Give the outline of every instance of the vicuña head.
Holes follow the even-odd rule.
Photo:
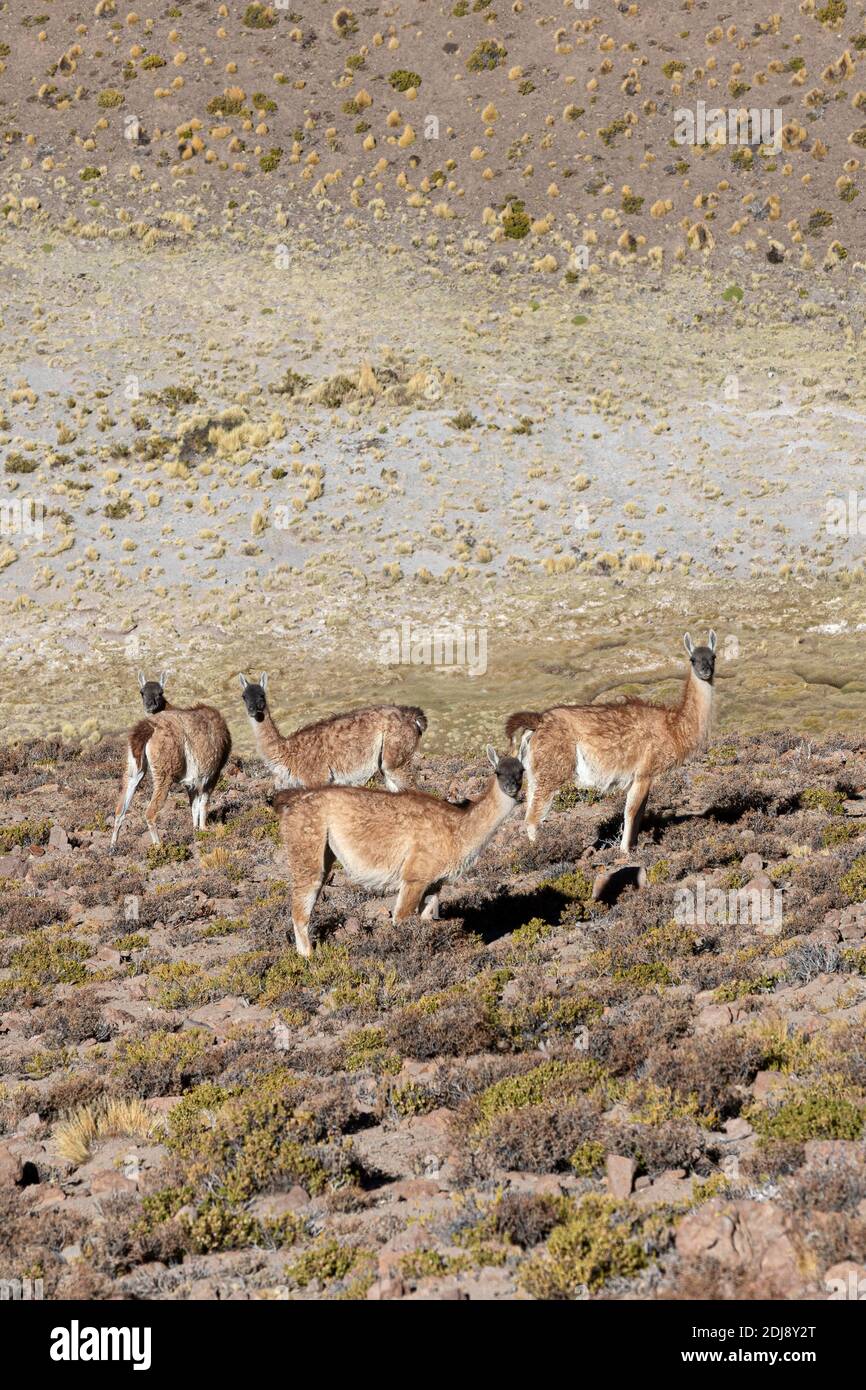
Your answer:
[[[679,703],[671,707],[635,699],[614,703],[555,706],[543,712],[521,712],[510,715],[505,732],[525,763],[527,779],[526,833],[533,843],[560,787],[567,782],[604,792],[623,791],[627,792],[621,848],[625,856],[634,848],[640,822],[653,780],[661,773],[687,761],[705,742],[710,719],[715,668],[716,634],[711,629],[706,645],[695,647],[688,632],[683,638],[690,665]]]
[[[709,632],[707,646],[694,647],[689,632],[684,633],[683,643],[689,657],[692,671],[697,679],[712,684],[714,679],[717,639],[715,631],[711,629]]]
[[[400,921],[415,914],[423,905],[422,916],[437,917],[441,885],[462,876],[515,806],[522,785],[523,766],[517,757],[500,757],[490,745],[486,751],[494,772],[480,797],[457,804],[415,791],[396,793],[364,787],[334,786],[277,792],[273,802],[280,815],[280,834],[290,863],[292,882],[292,922],[296,947],[303,956],[311,955],[309,924],[321,887],[337,858],[351,881],[380,892],[398,890],[393,920]]]
[[[148,680],[143,671],[138,671],[138,682],[144,707],[145,713],[150,715],[162,712],[167,706],[164,694],[164,688],[167,677],[167,672],[163,671],[157,680]]]
[[[270,714],[267,697],[268,674],[262,672],[258,685],[239,673],[243,701],[250,721],[259,755],[271,771],[278,790],[329,784],[362,785],[379,772],[390,792],[415,786],[411,762],[428,722],[423,711],[416,707],[381,705],[338,713],[283,736]]]
[[[243,701],[250,719],[258,723],[262,723],[267,712],[267,700],[266,693],[268,676],[266,672],[262,672],[258,684],[249,681],[244,674],[240,672],[240,680]]]

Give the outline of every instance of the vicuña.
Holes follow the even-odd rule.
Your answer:
[[[603,792],[627,791],[621,849],[626,855],[634,848],[641,819],[653,781],[661,773],[684,763],[705,743],[710,718],[715,664],[716,633],[710,630],[707,646],[694,647],[688,632],[683,639],[691,663],[679,703],[671,708],[636,699],[615,703],[553,707],[541,713],[521,712],[510,715],[505,731],[524,764],[527,778],[525,830],[533,843],[558,790],[569,781],[582,788],[592,788]]]
[[[166,701],[164,693],[165,672],[156,680],[148,681],[140,671],[138,679],[146,716],[129,731],[127,742],[127,757],[109,850],[115,850],[119,833],[136,791],[148,770],[151,774],[152,790],[145,817],[153,844],[160,844],[155,822],[172,786],[181,783],[188,791],[194,829],[205,829],[208,799],[231,752],[231,737],[223,716],[213,707],[201,704],[188,708],[175,707]]]
[[[273,799],[280,816],[280,832],[292,872],[292,923],[297,951],[307,958],[311,953],[309,922],[323,883],[337,858],[351,881],[380,892],[398,891],[393,917],[398,922],[416,913],[423,902],[422,916],[438,917],[440,887],[462,876],[516,805],[524,772],[520,761],[513,757],[500,758],[491,746],[486,751],[495,773],[479,798],[456,804],[414,790],[395,794],[364,787],[329,787],[278,792]]]
[[[420,708],[394,705],[374,706],[337,714],[301,728],[285,737],[274,724],[267,702],[267,674],[263,672],[257,685],[241,674],[240,681],[244,703],[250,719],[258,753],[273,775],[277,789],[321,786],[330,784],[361,785],[380,772],[389,791],[394,792],[415,786],[411,760],[427,725],[426,715]]]

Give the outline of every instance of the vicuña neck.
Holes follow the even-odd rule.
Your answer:
[[[707,733],[712,708],[713,688],[711,682],[701,680],[690,670],[685,683],[681,707],[683,716],[692,723],[696,745],[702,743]]]
[[[276,726],[268,709],[266,709],[261,720],[251,719],[257,748],[263,759],[269,762],[284,760],[284,747],[285,741]]]
[[[468,833],[471,839],[489,837],[514,807],[515,802],[502,791],[497,778],[493,777],[485,791],[468,809],[466,815]]]

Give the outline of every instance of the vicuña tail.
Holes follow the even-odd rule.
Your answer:
[[[505,727],[506,738],[510,741],[512,748],[516,747],[520,743],[525,732],[532,732],[537,729],[543,716],[538,712],[523,711],[514,713],[507,719]]]

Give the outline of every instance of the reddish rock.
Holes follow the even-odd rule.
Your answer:
[[[167,1114],[183,1101],[183,1096],[179,1095],[169,1095],[167,1096],[151,1097],[144,1100],[144,1105],[149,1109],[159,1114]]]
[[[773,890],[774,886],[772,879],[764,871],[759,871],[752,876],[743,886],[738,893],[747,895],[753,892],[761,893]]]
[[[756,1100],[762,1100],[780,1095],[788,1089],[790,1083],[793,1078],[780,1072],[765,1070],[757,1073],[753,1083],[753,1095]]]
[[[431,1244],[430,1234],[421,1224],[414,1224],[399,1232],[378,1250],[378,1276],[383,1279],[399,1276],[400,1264],[405,1254],[429,1248]]]
[[[124,962],[121,952],[107,945],[102,945],[84,964],[89,968],[97,970],[107,967],[118,967]]]
[[[739,1001],[732,1003],[721,1003],[711,1004],[701,1009],[695,1021],[696,1032],[704,1032],[732,1025],[746,1012]]]
[[[31,1202],[31,1210],[41,1211],[63,1204],[66,1200],[66,1195],[60,1187],[52,1184],[42,1184],[32,1189],[34,1195]]]
[[[262,1195],[253,1199],[249,1206],[250,1213],[260,1220],[277,1220],[288,1214],[295,1214],[310,1207],[310,1197],[308,1192],[299,1185],[295,1185],[287,1192]]]
[[[93,1196],[102,1196],[133,1192],[137,1190],[137,1185],[134,1180],[125,1177],[123,1173],[115,1169],[104,1169],[93,1174],[90,1180],[90,1191]]]
[[[614,1197],[622,1199],[626,1198],[631,1194],[637,1165],[633,1158],[614,1154],[608,1154],[606,1160],[606,1172],[608,1188]]]
[[[26,858],[20,849],[14,849],[0,857],[0,878],[24,878],[27,870]]]
[[[768,1296],[792,1296],[802,1293],[805,1287],[797,1248],[790,1236],[785,1215],[774,1203],[745,1200],[730,1202],[718,1197],[685,1216],[677,1230],[676,1251],[685,1260],[709,1257],[730,1270],[747,1269],[757,1287],[764,1286]]]
[[[635,1192],[635,1198],[640,1204],[653,1205],[660,1203],[676,1203],[690,1196],[694,1182],[694,1178],[686,1176],[685,1169],[669,1169],[658,1176],[648,1187]]]
[[[435,1178],[409,1178],[390,1183],[382,1194],[395,1201],[408,1201],[423,1197],[435,1196],[446,1190]]]
[[[753,1129],[743,1117],[730,1118],[724,1123],[723,1128],[727,1138],[733,1141],[737,1141],[746,1139],[752,1136],[754,1132]]]
[[[105,1007],[102,1011],[102,1016],[105,1022],[111,1026],[122,1031],[128,1028],[137,1021],[136,1015],[125,1009],[113,1005]]]
[[[398,1276],[381,1278],[371,1285],[366,1295],[367,1299],[373,1301],[401,1299],[406,1291],[402,1281]]]
[[[829,947],[835,946],[839,942],[841,934],[838,928],[824,926],[814,931],[809,934],[809,942],[818,945]]]
[[[63,827],[55,824],[51,828],[49,833],[48,844],[49,848],[62,852],[67,852],[70,848],[70,844],[67,833]]]
[[[6,1144],[0,1144],[0,1191],[20,1184],[23,1177],[23,1162],[20,1154],[14,1153]]]
[[[861,1141],[843,1140],[810,1140],[805,1143],[804,1150],[805,1162],[807,1166],[817,1168],[844,1164],[853,1167],[863,1167],[866,1162],[866,1152]]]
[[[185,1028],[204,1028],[213,1032],[219,1042],[224,1040],[230,1031],[239,1025],[260,1030],[271,1029],[273,1024],[273,1015],[266,1010],[255,1006],[249,1006],[243,998],[236,996],[226,996],[221,999],[200,1007],[186,1017],[181,1026]]]

